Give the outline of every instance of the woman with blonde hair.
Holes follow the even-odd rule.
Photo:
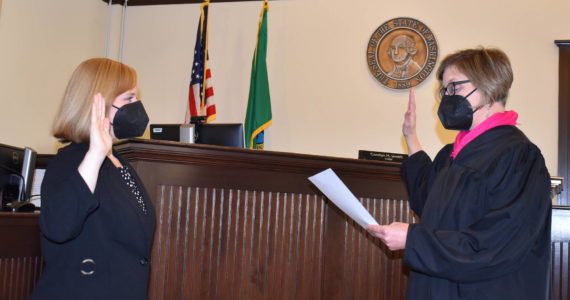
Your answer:
[[[142,104],[137,98],[137,76],[133,68],[106,58],[94,58],[82,62],[72,74],[54,122],[54,136],[63,143],[69,143],[49,163],[42,185],[42,207],[40,219],[42,254],[45,261],[45,269],[30,299],[146,299],[150,266],[150,253],[155,223],[154,209],[144,188],[133,168],[112,149],[112,140],[142,136],[149,120]]]

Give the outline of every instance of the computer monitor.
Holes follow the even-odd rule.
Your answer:
[[[3,208],[7,203],[19,201],[26,201],[29,197],[31,192],[36,159],[37,153],[30,148],[20,148],[3,144],[0,144],[0,199]]]
[[[244,148],[244,140],[243,125],[240,123],[219,123],[217,124],[196,124],[195,132],[196,136],[195,143],[200,144],[205,144]]]

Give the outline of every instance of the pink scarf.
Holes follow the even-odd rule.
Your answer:
[[[518,114],[514,111],[503,111],[505,112],[495,113],[472,130],[468,131],[461,131],[456,137],[451,157],[455,159],[458,154],[467,144],[480,135],[488,130],[498,126],[509,125],[516,125]]]

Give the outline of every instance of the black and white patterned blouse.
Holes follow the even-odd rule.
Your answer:
[[[135,197],[144,214],[148,214],[146,204],[135,181],[128,168],[128,166],[124,165],[123,166],[119,168],[121,175],[128,187],[131,191]]]

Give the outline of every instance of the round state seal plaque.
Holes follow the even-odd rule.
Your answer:
[[[366,54],[368,67],[373,76],[383,85],[392,89],[407,89],[416,86],[422,82],[428,77],[435,67],[438,55],[438,46],[433,33],[426,25],[416,19],[405,17],[400,17],[389,20],[378,27],[372,35],[369,41]]]

